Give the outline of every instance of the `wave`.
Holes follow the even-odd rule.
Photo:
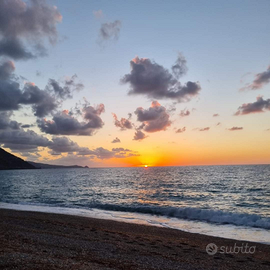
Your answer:
[[[242,226],[253,227],[257,228],[270,229],[270,218],[263,217],[259,215],[253,214],[241,213],[237,213],[227,212],[219,210],[212,210],[196,208],[184,207],[180,208],[174,207],[146,206],[125,206],[109,204],[91,204],[90,207],[99,209],[104,210],[139,213],[148,214],[182,219],[200,221],[218,224],[229,224],[237,226]]]

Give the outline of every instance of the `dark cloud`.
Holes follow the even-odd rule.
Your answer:
[[[11,119],[13,112],[11,111],[2,111],[4,112],[0,112],[0,132],[4,130],[19,130],[22,128],[29,128],[35,126],[33,125],[27,124],[23,124],[16,122],[18,121],[12,120]]]
[[[182,127],[184,128],[180,128],[175,131],[177,133],[182,133],[186,131],[186,127]]]
[[[57,33],[56,26],[62,19],[62,17],[55,6],[49,6],[45,0],[31,0],[27,2],[20,0],[2,0],[0,3],[0,55],[3,55],[11,57],[15,59],[27,59],[46,54],[45,44],[47,40],[52,44],[56,43],[57,39]]]
[[[254,81],[250,84],[245,87],[239,90],[257,90],[261,88],[265,85],[269,83],[270,81],[270,66],[269,66],[266,71],[256,74]]]
[[[129,114],[129,118],[128,119],[124,118],[121,118],[119,121],[117,115],[114,113],[112,113],[114,119],[114,123],[117,128],[118,126],[121,130],[132,129],[133,127],[133,126],[130,120],[131,116],[131,114]]]
[[[97,129],[101,128],[104,124],[101,118],[100,117],[101,114],[105,112],[105,108],[104,104],[100,104],[95,107],[89,106],[84,107],[82,111],[83,111],[83,115],[84,119],[88,122],[88,126],[93,129]]]
[[[188,69],[186,63],[187,65],[187,62],[184,56],[180,53],[179,52],[178,57],[175,63],[172,67],[172,71],[175,77],[178,79],[182,76],[186,74]]]
[[[120,143],[121,142],[119,138],[117,137],[110,143]]]
[[[23,129],[15,130],[9,129],[11,130],[4,130],[0,131],[0,145],[3,147],[8,148],[15,152],[20,152],[24,154],[27,152],[33,152],[37,153],[39,147],[48,149],[51,155],[60,155],[64,153],[72,154],[76,153],[77,156],[86,156],[91,159],[95,158],[99,159],[122,158],[134,156],[138,156],[139,154],[129,149],[119,148],[114,148],[111,150],[106,149],[102,147],[99,147],[92,150],[86,147],[81,147],[75,142],[66,137],[57,137],[55,136],[50,140],[44,136],[38,134],[31,130],[24,131]]]
[[[198,94],[201,88],[198,83],[188,81],[185,85],[181,85],[181,84],[175,76],[162,66],[146,58],[139,58],[137,57],[130,62],[131,68],[131,72],[125,75],[121,80],[122,83],[129,83],[130,87],[129,95],[140,94],[148,96],[149,98],[160,99],[164,98],[177,100],[179,102],[189,101],[190,99]],[[178,73],[180,74],[182,69],[179,65],[178,69]],[[177,61],[182,61],[178,59]],[[176,73],[176,66],[175,71]]]
[[[230,131],[234,131],[243,130],[243,127],[234,127],[227,129]]]
[[[7,111],[9,112],[0,112],[0,130],[12,129],[16,130],[20,129],[20,123],[19,123],[16,121],[11,120],[10,118],[12,115],[12,111]]]
[[[144,109],[140,107],[135,110],[137,111],[133,112],[137,115],[137,120],[143,123],[140,128],[147,132],[155,132],[165,130],[171,125],[170,116],[166,110],[166,108],[160,105],[157,101],[153,101],[150,108],[148,109]]]
[[[28,82],[24,84],[23,89],[21,89],[19,84],[17,78],[12,74],[15,69],[13,62],[9,61],[5,61],[0,66],[0,111],[17,110],[23,105],[29,105],[31,106],[35,116],[39,117],[43,117],[52,113],[60,106],[62,101],[68,98],[71,98],[74,91],[78,91],[82,89],[83,85],[75,82],[77,76],[73,75],[70,79],[66,79],[62,87],[59,83],[54,80],[50,79],[48,84],[45,88],[45,90],[42,90],[37,86],[34,83]]]
[[[100,42],[102,42],[110,40],[117,40],[119,37],[119,35],[121,27],[121,22],[118,20],[113,21],[115,22],[108,23],[104,23],[101,25],[100,32]]]
[[[0,80],[7,80],[11,75],[14,71],[15,70],[15,66],[13,62],[11,61],[4,61],[6,62],[1,62],[0,65]]]
[[[213,117],[218,117],[220,115],[216,113],[217,114],[213,114]]]
[[[0,111],[13,110],[18,110],[20,106],[20,99],[22,95],[22,93],[19,87],[20,87],[19,83],[15,82],[16,81],[4,80],[0,80]]]
[[[30,128],[36,126],[33,124],[25,124],[21,125],[21,128]]]
[[[114,157],[114,152],[111,151],[103,148],[104,147],[98,147],[100,148],[96,148],[94,151],[96,157],[100,159],[109,159]]]
[[[239,107],[237,112],[233,115],[244,115],[254,113],[261,113],[267,111],[265,110],[270,110],[270,99],[268,99],[264,100],[262,96],[261,98],[260,95],[254,103],[246,103]]]
[[[60,83],[53,79],[49,79],[49,81],[47,87],[48,90],[52,90],[55,94],[57,96],[63,100],[67,99],[68,98],[72,98],[75,91],[81,91],[84,87],[85,86],[81,83],[76,83],[76,81],[77,75],[75,74],[70,78],[65,80],[63,86],[60,85]]]
[[[24,87],[21,97],[18,102],[21,104],[28,105],[32,105],[32,109],[34,113],[35,116],[39,117],[43,117],[51,113],[57,109],[59,105],[59,101],[47,91],[39,89],[38,87],[31,83],[27,83]]]
[[[93,153],[94,152],[88,149],[90,148],[85,147],[81,147],[75,142],[66,137],[53,137],[52,140],[48,146],[53,152],[50,153],[56,154],[67,153],[71,153],[75,152],[79,155],[92,155]]]
[[[5,130],[0,132],[0,144],[3,144],[4,147],[16,151],[37,151],[38,146],[39,147],[46,147],[48,146],[50,142],[47,138],[43,136],[38,134],[31,130],[23,131],[25,130],[22,129],[18,130]]]
[[[58,135],[78,135],[91,136],[98,129],[102,128],[103,124],[104,124],[100,116],[104,111],[104,106],[105,105],[101,104],[95,107],[89,106],[83,108],[83,116],[82,114],[84,120],[81,122],[66,111],[60,112],[54,115],[52,120],[40,119],[37,121],[38,125],[42,132],[49,134]]]
[[[24,60],[34,58],[36,57],[30,52],[28,51],[27,50],[24,46],[18,39],[14,38],[8,38],[0,40],[0,56],[7,56],[12,58],[16,60],[22,59]]]
[[[134,136],[133,140],[137,140],[140,141],[146,138],[147,137],[141,130],[137,130],[134,135]]]
[[[181,110],[179,115],[182,117],[189,116],[191,112],[189,110],[185,109],[183,110]]]

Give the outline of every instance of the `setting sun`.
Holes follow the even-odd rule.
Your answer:
[[[149,167],[147,166],[149,165],[144,165],[145,168]]]

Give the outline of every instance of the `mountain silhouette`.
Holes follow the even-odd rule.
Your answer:
[[[36,169],[36,167],[30,164],[22,159],[11,154],[4,150],[5,149],[0,148],[0,170],[4,170],[19,169]]]

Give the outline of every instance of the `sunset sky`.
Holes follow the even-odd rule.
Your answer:
[[[0,2],[0,143],[3,148],[27,160],[53,164],[74,165],[87,165],[91,167],[116,166],[164,166],[238,164],[270,164],[270,1],[156,1],[121,1],[5,0]]]

